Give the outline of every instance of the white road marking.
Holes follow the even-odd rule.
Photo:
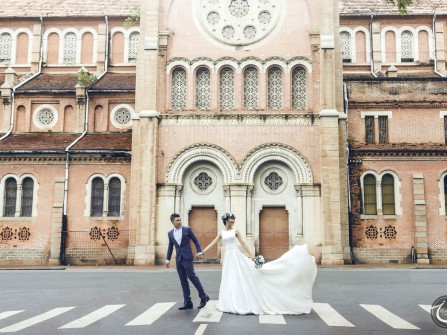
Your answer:
[[[312,308],[328,326],[345,327],[356,327],[347,320],[328,304],[326,303],[314,303]]]
[[[47,320],[62,314],[76,307],[64,307],[62,308],[56,308],[44,313],[26,320],[20,322],[4,328],[0,329],[0,333],[13,332],[15,332],[26,328]]]
[[[0,313],[0,320],[4,319],[17,314],[22,312],[25,310],[21,310],[17,311],[8,311]]]
[[[203,335],[207,327],[207,324],[201,324],[198,328],[194,335]]]
[[[382,321],[390,326],[395,329],[409,329],[417,330],[421,329],[417,327],[396,315],[379,305],[360,304],[362,307]]]
[[[83,328],[109,315],[117,310],[121,308],[126,305],[107,305],[83,317],[73,321],[63,326],[59,327],[59,329],[76,328]]]
[[[199,313],[193,321],[194,322],[210,323],[211,322],[220,322],[223,313],[217,310],[216,306],[218,301],[216,300],[210,300],[205,307],[201,309]]]
[[[126,326],[146,325],[150,325],[158,319],[171,308],[177,303],[173,302],[170,302],[168,303],[158,303],[153,306],[137,317],[131,321],[126,324]]]
[[[420,304],[419,306],[423,309],[429,313],[431,313],[432,305],[424,305]]]
[[[283,315],[259,315],[259,323],[262,324],[286,324],[285,320]]]

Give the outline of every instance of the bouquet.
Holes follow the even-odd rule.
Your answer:
[[[261,255],[259,255],[254,258],[255,269],[256,268],[258,269],[262,267],[265,262],[265,260],[263,256]]]

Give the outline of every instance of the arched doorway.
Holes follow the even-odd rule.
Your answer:
[[[200,243],[202,249],[206,247],[209,243],[211,243],[217,234],[217,228],[216,224],[217,220],[217,211],[212,207],[192,207],[191,211],[188,214],[188,220],[189,224]],[[205,255],[205,259],[212,260],[218,260],[217,246],[213,246]],[[191,247],[194,253],[195,247],[191,240]]]

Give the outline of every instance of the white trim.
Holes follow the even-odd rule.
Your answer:
[[[442,173],[438,180],[439,194],[439,199],[440,203],[439,212],[440,216],[445,217],[447,216],[446,213],[445,201],[444,186],[444,179],[447,175],[447,171],[446,171]]]
[[[166,66],[166,71],[172,78],[172,71],[178,66],[183,67],[187,73],[188,73],[191,68],[191,67],[190,63],[184,60],[175,60]]]
[[[33,181],[33,197],[32,210],[31,217],[37,217],[38,192],[39,184],[37,178],[33,175],[29,173],[25,173],[19,177],[14,174],[8,174],[4,176],[0,181],[0,216],[4,219],[23,219],[30,218],[27,216],[21,216],[22,185],[24,178],[31,178]],[[15,214],[14,217],[4,217],[5,181],[10,178],[15,179],[17,183],[16,204]]]
[[[305,60],[299,59],[298,59],[291,62],[288,64],[287,65],[289,71],[291,71],[297,66],[301,66],[305,68],[307,73],[312,73],[312,64]]]
[[[0,29],[0,36],[4,34],[9,34],[11,39],[10,61],[9,63],[1,63],[1,66],[9,66],[15,64],[16,50],[16,38],[15,34],[13,30],[6,28],[2,28],[4,29]]]
[[[377,215],[365,215],[364,213],[360,213],[362,219],[373,218],[381,218],[385,219],[398,217],[402,215],[402,209],[401,204],[402,200],[402,196],[400,191],[401,187],[401,182],[399,177],[394,171],[390,170],[383,170],[380,174],[373,170],[367,170],[362,173],[360,177],[360,181],[362,193],[362,203],[364,203],[364,180],[365,176],[369,174],[373,175],[376,179],[376,207]],[[381,186],[383,175],[389,174],[393,177],[395,210],[395,215],[383,215]]]
[[[240,69],[239,65],[236,61],[230,60],[221,60],[223,61],[219,61],[216,65],[216,72],[219,73],[222,68],[227,67],[231,67],[235,73],[240,73]]]
[[[443,119],[443,118],[447,116],[447,111],[440,111],[439,113],[439,117]]]
[[[256,67],[260,73],[265,70],[264,69],[263,65],[260,61],[253,59],[247,59],[240,63],[239,66],[241,69],[241,73],[243,73],[246,68],[251,66],[252,67]]]
[[[390,120],[392,117],[392,111],[362,111],[361,114],[361,118],[363,119],[367,116],[374,116],[375,119],[378,119],[379,116],[387,116]]]
[[[97,62],[97,50],[98,36],[97,31],[91,28],[84,28],[80,30],[79,37],[79,61],[76,63],[81,64],[82,44],[82,39],[85,33],[91,33],[93,36],[93,51],[92,49],[93,55],[92,64],[96,64]],[[85,65],[90,65],[88,64],[82,64]]]
[[[125,197],[126,185],[126,180],[122,175],[115,173],[106,176],[103,174],[97,173],[90,176],[86,184],[86,190],[85,203],[84,216],[89,217],[93,220],[124,220]],[[104,190],[103,207],[102,216],[91,216],[91,199],[92,181],[97,177],[102,179],[104,183]],[[109,181],[116,176],[121,182],[121,187],[120,210],[120,216],[108,216],[108,210],[109,188]]]
[[[208,60],[200,60],[195,62],[187,69],[190,71],[194,72],[194,76],[195,78],[196,69],[200,67],[207,67],[210,72],[210,75],[215,72],[215,68],[214,63]]]
[[[110,114],[110,120],[113,126],[118,129],[124,129],[129,128],[131,127],[133,123],[132,120],[135,113],[134,109],[129,105],[127,104],[122,104],[115,106],[112,110]],[[129,122],[123,125],[124,124],[120,124],[115,121],[115,115],[118,110],[122,108],[126,108],[125,109],[129,110],[130,114],[131,114],[131,118]]]
[[[52,128],[57,124],[58,118],[58,113],[57,109],[53,106],[49,104],[42,104],[44,105],[40,105],[34,110],[32,118],[35,126],[40,129],[47,130]],[[50,109],[54,114],[54,118],[52,122],[48,125],[41,124],[37,119],[37,116],[39,112],[44,109]]]
[[[267,61],[264,65],[264,74],[265,72],[268,76],[268,72],[269,68],[274,66],[282,68],[283,72],[283,76],[288,70],[288,66],[285,62],[278,59],[274,59],[274,60]],[[284,81],[284,76],[283,79]]]

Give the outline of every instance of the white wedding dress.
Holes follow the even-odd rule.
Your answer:
[[[225,249],[217,310],[237,314],[309,314],[313,305],[312,290],[316,275],[317,267],[313,256],[308,253],[307,245],[295,246],[276,260],[266,263],[259,269],[255,268],[253,261],[238,250],[235,229],[222,231],[222,239]]]

